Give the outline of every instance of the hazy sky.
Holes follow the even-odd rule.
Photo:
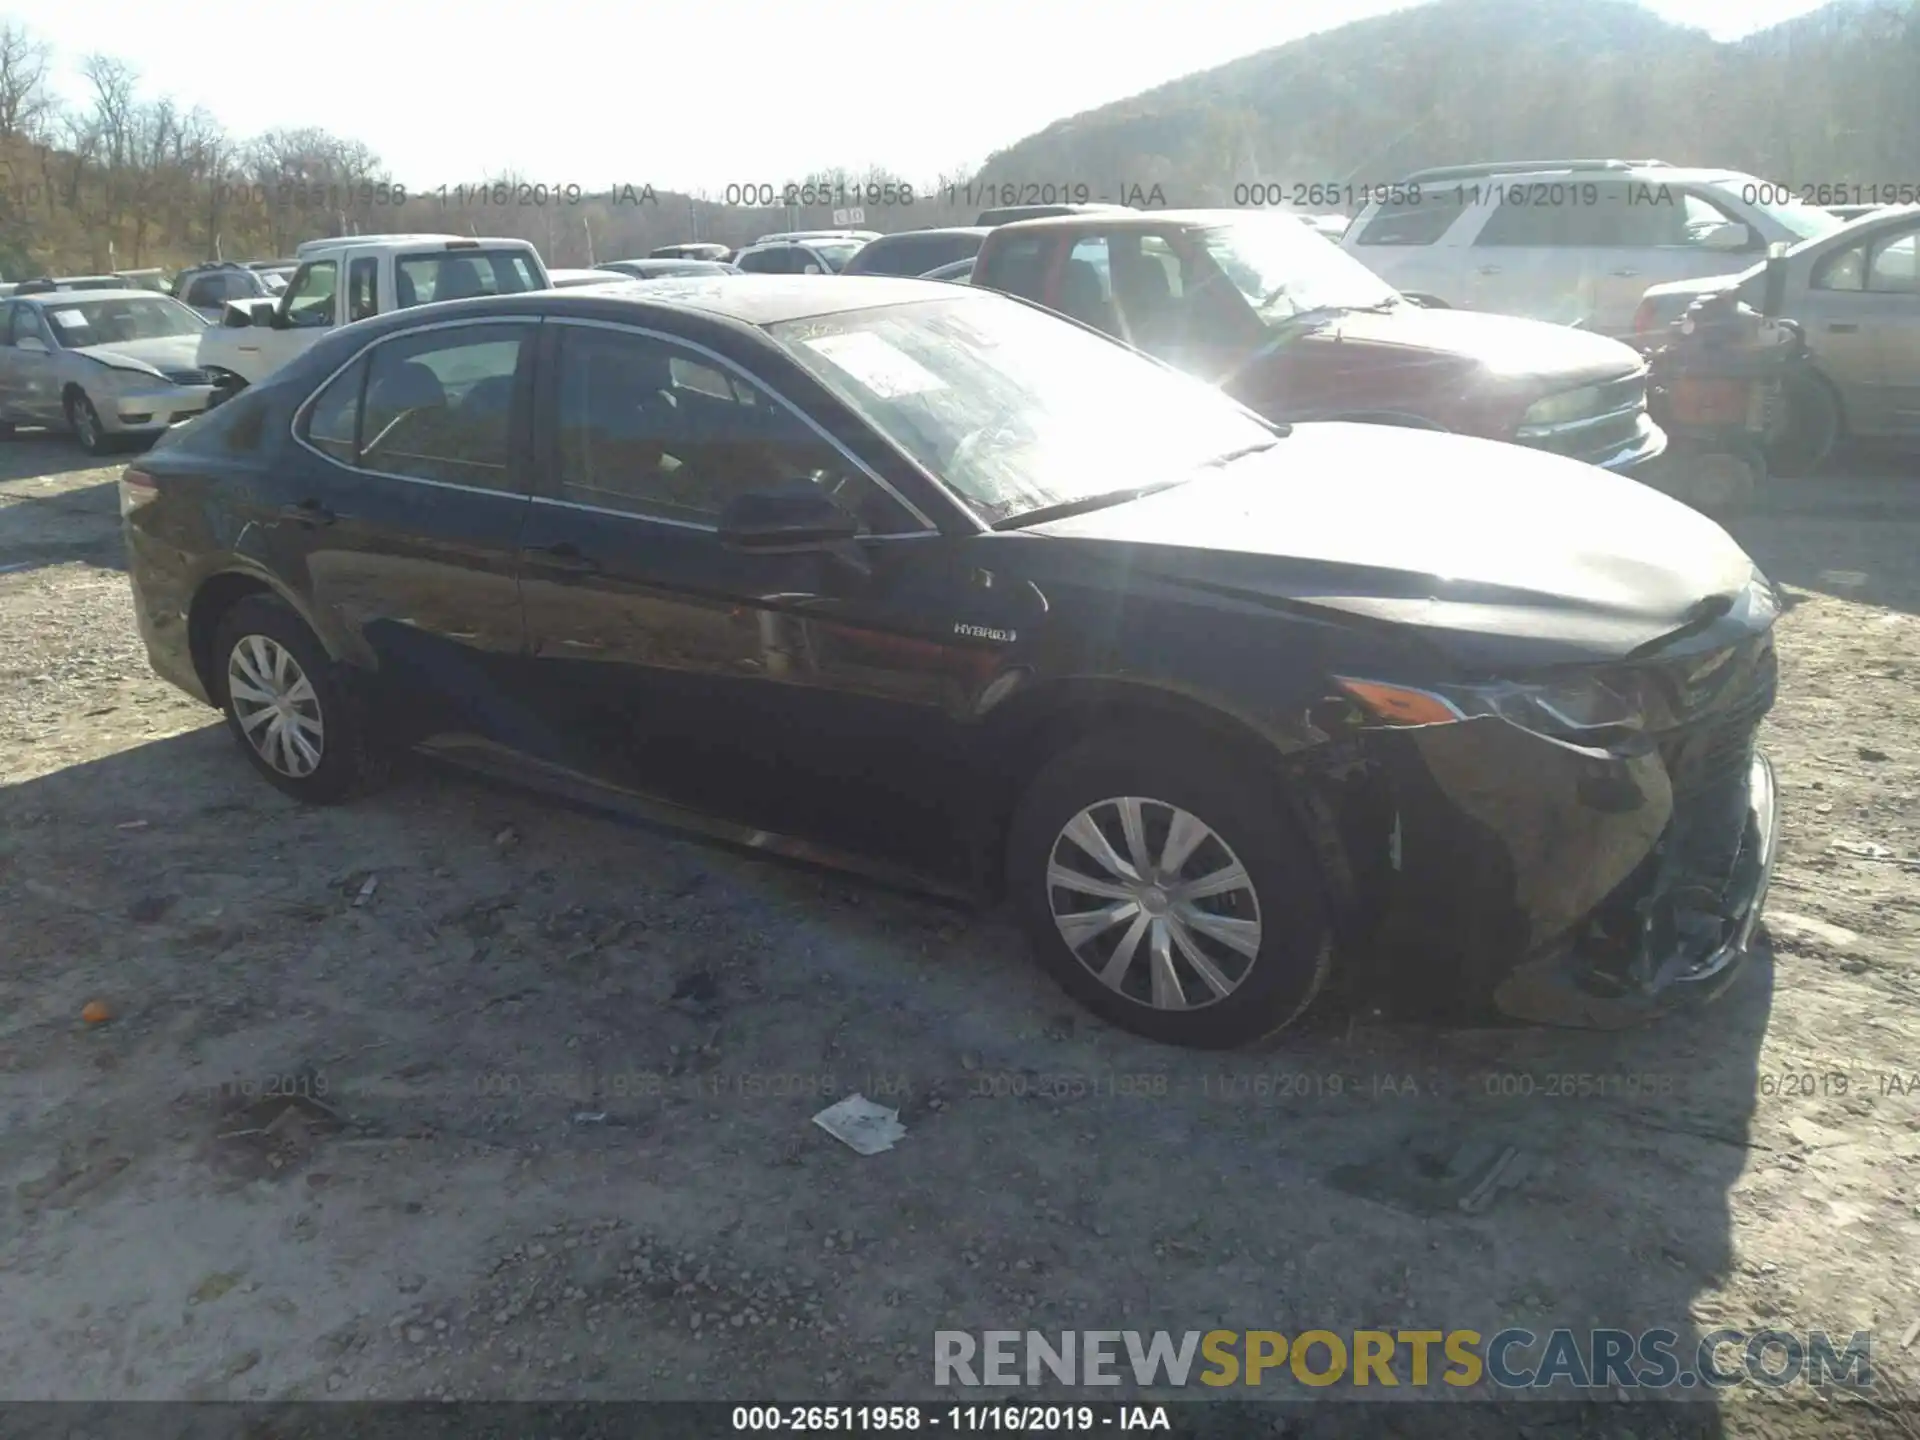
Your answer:
[[[469,182],[512,168],[531,180],[601,191],[615,183],[720,192],[728,183],[780,182],[826,166],[879,164],[923,184],[943,170],[971,164],[1055,119],[1136,93],[1158,83],[1355,19],[1406,7],[1391,0],[1351,0],[1345,5],[1284,6],[1269,0],[1203,0],[1093,5],[1074,0],[973,0],[958,6],[857,0],[775,5],[749,0],[638,6],[599,0],[517,6],[510,0],[441,4],[321,0],[303,10],[205,0],[183,7],[112,0],[27,0],[11,13],[55,47],[63,94],[82,93],[73,69],[82,55],[102,49],[137,66],[147,94],[205,107],[237,134],[311,124],[367,142],[410,188]],[[1807,0],[1663,0],[1649,7],[1667,18],[1730,39],[1816,7]]]

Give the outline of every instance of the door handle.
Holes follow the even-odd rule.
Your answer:
[[[1484,276],[1491,275],[1495,275],[1501,273],[1501,267],[1493,265],[1485,265],[1478,267],[1477,273]]]
[[[569,542],[558,542],[552,545],[537,547],[529,547],[524,553],[544,569],[580,573],[590,573],[599,571],[601,567],[598,562],[583,554],[576,546]]]
[[[1611,276],[1618,278],[1636,278],[1641,272],[1631,268],[1620,268],[1610,272]]]
[[[1832,322],[1826,327],[1829,333],[1842,334],[1851,334],[1858,333],[1858,324],[1850,322]]]
[[[280,512],[281,517],[310,528],[331,525],[337,518],[336,514],[315,500],[308,500],[283,506]]]

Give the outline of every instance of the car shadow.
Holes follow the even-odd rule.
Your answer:
[[[629,1150],[674,1202],[722,1219],[776,1207],[785,1228],[915,1228],[902,1294],[855,1322],[919,1357],[936,1325],[1190,1330],[1554,1332],[1671,1330],[1680,1370],[1693,1371],[1702,1299],[1736,1263],[1729,1192],[1769,1152],[1754,1131],[1758,1058],[1772,1007],[1771,963],[1761,953],[1716,1002],[1619,1034],[1389,1021],[1351,1000],[1251,1051],[1206,1054],[1150,1045],[1079,1014],[1041,978],[999,915],[956,922],[951,908],[706,844],[689,844],[419,767],[387,793],[342,809],[297,808],[266,787],[211,724],[0,789],[0,869],[51,917],[18,950],[15,984],[92,985],[70,958],[94,955],[119,995],[161,994],[178,1011],[220,1012],[224,1053],[336,1056],[330,1101],[368,1134],[423,1132],[538,1148],[559,1143],[548,1108],[484,1101],[473,1077],[575,1074],[592,1063],[647,1069],[724,1034],[732,1064],[779,1078],[844,1072],[793,1103],[663,1105],[622,1093],[583,1098],[605,1126],[563,1143]],[[901,1112],[912,1165],[852,1169],[802,1147],[809,1114],[854,1084]],[[1516,1416],[1470,1407],[1465,1417],[1384,1406],[1366,1434],[1513,1434]],[[162,1027],[74,1105],[152,1107],[126,1087],[179,1062]],[[819,1355],[767,1357],[769,1390],[817,1394]],[[1692,1387],[1678,1432],[1720,1435],[1714,1391]],[[1290,1377],[1256,1390],[1209,1392],[1207,1398],[1311,1399]],[[609,1375],[610,1394],[647,1393],[649,1359]],[[1002,1313],[985,1297],[1019,1281],[1017,1263],[1042,1276]],[[921,1363],[884,1383],[937,1397]],[[115,1122],[160,1137],[176,1122],[126,1113]],[[1409,1389],[1406,1351],[1395,1359],[1403,1399],[1465,1392]],[[751,1264],[763,1225],[730,1240]],[[1002,1279],[964,1282],[986,1254]],[[1537,1350],[1507,1353],[1516,1371],[1538,1364]]]
[[[115,455],[98,460],[88,455],[71,436],[62,431],[21,426],[10,439],[0,440],[0,484],[10,481],[43,477],[95,468],[96,463],[117,464],[125,462]]]
[[[126,560],[118,520],[117,472],[114,477],[75,487],[36,493],[31,489],[11,488],[0,501],[0,575],[60,564],[82,563],[105,569],[126,570]]]

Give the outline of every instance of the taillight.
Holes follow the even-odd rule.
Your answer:
[[[1633,323],[1634,333],[1648,333],[1657,329],[1657,306],[1651,299],[1643,301],[1636,311]]]
[[[136,509],[158,498],[159,491],[157,483],[153,476],[136,468],[130,467],[121,474],[118,490],[121,516],[126,516]]]

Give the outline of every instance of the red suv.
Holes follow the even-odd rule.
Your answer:
[[[1352,257],[1290,216],[1232,211],[1126,211],[1029,220],[999,227],[987,235],[970,282],[1036,302],[1218,385],[1269,420],[1361,420],[1436,428],[1539,447],[1629,474],[1664,451],[1667,438],[1646,412],[1647,364],[1623,343],[1583,331],[1524,319],[1425,306],[1400,295]]]

